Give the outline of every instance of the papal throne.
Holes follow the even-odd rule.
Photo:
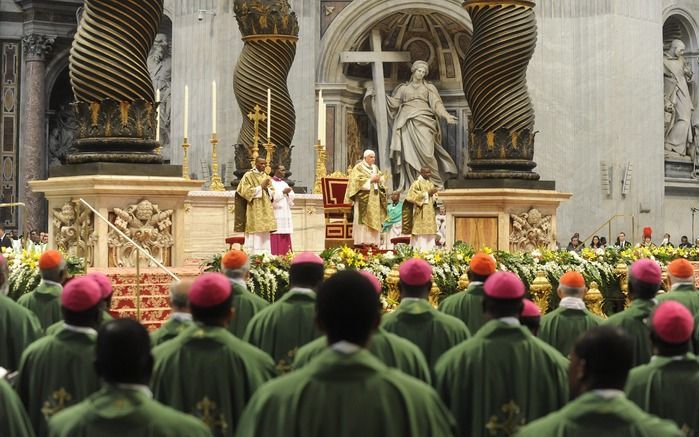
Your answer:
[[[345,195],[348,185],[349,179],[346,177],[330,175],[321,179],[321,185],[323,200],[325,220],[325,248],[345,245],[352,246],[353,241],[352,230],[352,211],[353,205],[350,203],[345,203]]]

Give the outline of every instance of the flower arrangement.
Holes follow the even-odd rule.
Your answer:
[[[8,295],[15,300],[24,294],[31,291],[38,286],[41,279],[40,273],[38,265],[41,253],[36,251],[24,249],[20,251],[8,250],[3,251],[3,255],[7,262],[10,274]],[[86,270],[86,266],[84,258],[72,256],[65,258],[67,272],[69,276],[84,274]]]

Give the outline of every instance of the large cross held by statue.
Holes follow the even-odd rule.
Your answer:
[[[345,63],[372,63],[372,75],[376,97],[375,101],[376,113],[376,125],[379,149],[378,153],[381,165],[385,169],[390,169],[389,133],[388,128],[388,117],[385,88],[383,62],[402,62],[409,63],[411,60],[410,52],[386,52],[382,51],[381,36],[379,29],[373,29],[370,42],[372,51],[368,52],[342,52],[340,55],[340,62]]]

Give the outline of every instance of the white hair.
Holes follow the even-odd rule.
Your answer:
[[[363,154],[363,158],[365,158],[370,155],[374,155],[375,157],[375,152],[373,150],[369,149],[366,149]]]

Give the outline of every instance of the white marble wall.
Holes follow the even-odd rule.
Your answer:
[[[658,0],[600,0],[592,2],[573,0],[539,0],[536,9],[539,28],[538,45],[527,74],[536,113],[537,147],[535,156],[542,179],[556,180],[558,190],[572,192],[574,197],[559,208],[559,242],[567,242],[573,232],[580,232],[584,238],[614,214],[636,215],[637,237],[642,226],[651,226],[658,232],[664,232],[663,206],[664,184],[663,146],[662,8]],[[601,160],[613,166],[612,194],[608,196],[602,189],[600,166]],[[629,194],[623,197],[621,193],[621,179],[626,162],[631,162],[633,170]],[[624,229],[629,235],[632,231],[630,220],[611,227],[613,234]]]
[[[236,143],[243,118],[233,93],[233,76],[238,57],[243,46],[233,10],[233,0],[165,0],[166,12],[173,20],[172,125],[172,137],[175,144],[181,144],[183,135],[183,118],[184,86],[188,83],[190,91],[189,129],[190,157],[190,170],[198,176],[202,175],[201,161],[211,162],[211,148],[209,141],[211,129],[211,81],[216,79],[218,90],[218,109],[219,163],[226,164],[234,157],[232,145]],[[292,178],[301,186],[312,186],[314,175],[314,160],[309,158],[313,152],[312,146],[315,121],[315,84],[313,68],[316,48],[319,40],[318,0],[295,0],[291,4],[299,19],[300,32],[295,61],[289,76],[289,87],[297,116],[296,133],[292,144],[296,146],[292,154]],[[167,154],[176,165],[182,162],[182,147],[175,147]],[[197,20],[199,8],[216,11],[216,16],[206,14],[201,22]]]

